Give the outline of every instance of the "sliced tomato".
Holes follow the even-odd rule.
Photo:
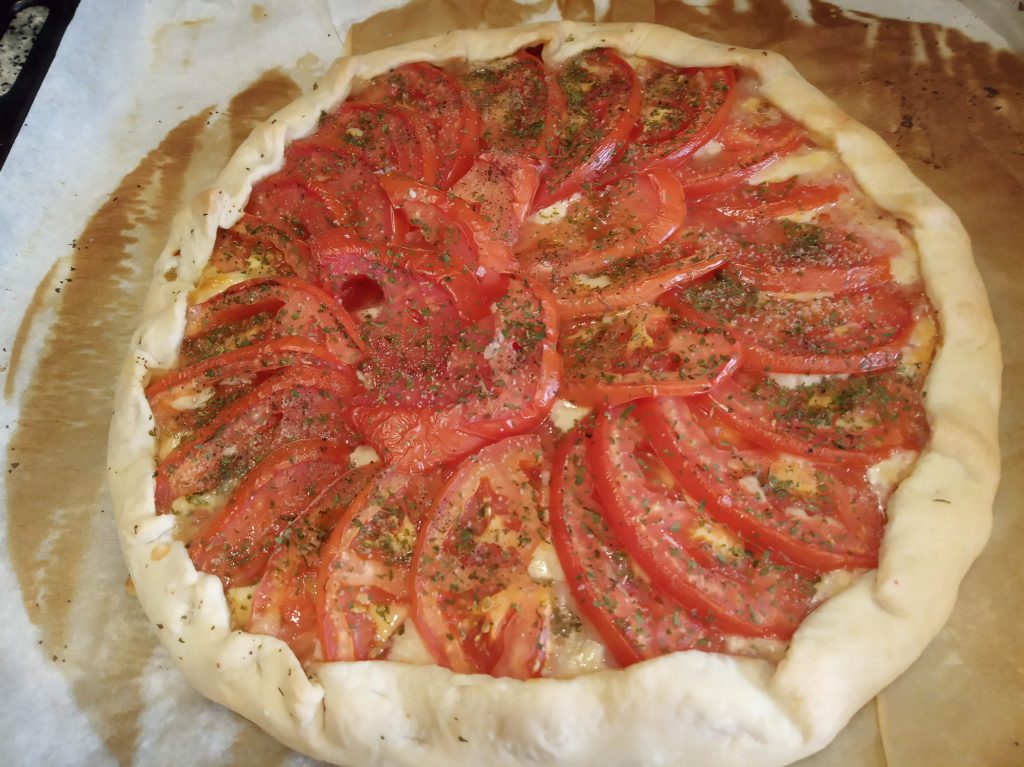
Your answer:
[[[671,652],[695,648],[706,651],[721,651],[724,644],[720,634],[692,616],[689,609],[667,597],[654,588],[646,574],[616,539],[605,520],[605,511],[597,497],[592,476],[586,460],[586,444],[582,435],[576,432],[567,436],[553,459],[550,520],[552,540],[571,592],[580,611],[594,627],[618,664],[624,666]]]
[[[437,150],[429,128],[417,112],[400,105],[347,101],[334,112],[323,114],[319,129],[311,137],[300,142],[333,147],[345,146],[360,151],[374,170],[383,173],[400,173],[433,185],[437,176]]]
[[[815,223],[800,223],[787,220],[761,222],[755,230],[747,229],[744,235],[741,250],[732,260],[731,268],[741,279],[763,291],[784,293],[831,292],[854,290],[890,280],[890,265],[896,246],[892,243],[892,249],[869,247],[853,233],[830,225],[827,218]]]
[[[817,212],[837,202],[846,189],[840,184],[800,184],[795,177],[784,181],[753,184],[739,184],[725,191],[700,198],[696,205],[711,207],[726,215],[757,220]]]
[[[724,382],[709,395],[722,414],[736,429],[761,445],[817,461],[860,464],[877,461],[895,448],[919,449],[927,439],[928,427],[917,384],[896,370],[841,378],[829,377],[819,382],[788,388],[754,371],[741,370],[735,377]]]
[[[245,212],[284,231],[287,236],[303,241],[318,233],[332,229],[336,226],[335,217],[317,193],[311,190],[298,179],[274,175],[254,185]]]
[[[460,79],[479,109],[482,125],[481,140],[486,147],[535,158],[542,167],[546,167],[549,155],[556,143],[566,112],[565,95],[552,74],[539,57],[524,50],[511,56],[474,64]]]
[[[205,301],[189,307],[186,314],[186,325],[181,352],[182,364],[189,365],[211,356],[273,338],[302,336],[324,345],[332,353],[346,362],[355,363],[362,357],[364,350],[353,321],[343,306],[321,288],[299,279],[282,277],[250,279],[234,285]]]
[[[730,112],[729,119],[722,125],[715,138],[717,145],[708,144],[678,167],[676,171],[689,197],[700,197],[733,188],[743,182],[756,172],[769,166],[804,143],[805,133],[799,124],[790,119],[774,106],[759,98],[738,98]]]
[[[731,113],[736,93],[736,72],[731,68],[681,69],[645,59],[637,68],[643,96],[643,102],[638,122],[639,132],[624,152],[620,160],[608,170],[604,177],[605,182],[626,173],[638,172],[657,167],[674,167],[686,160],[717,135]]]
[[[324,652],[318,652],[320,636],[317,610],[318,584],[324,543],[357,495],[368,485],[379,465],[371,464],[349,470],[333,481],[325,485],[297,520],[280,535],[281,545],[271,557],[252,597],[251,614],[246,630],[251,633],[274,636],[286,642],[302,663],[323,659]]]
[[[579,191],[583,185],[596,179],[623,151],[640,115],[643,96],[640,83],[634,70],[624,59],[611,49],[595,49],[583,53],[562,65],[557,74],[559,84],[565,94],[568,108],[560,139],[551,155],[551,165],[546,173],[534,202],[534,210],[544,208]]]
[[[537,162],[532,157],[494,150],[480,152],[469,171],[450,189],[452,194],[466,201],[490,225],[492,237],[512,246],[519,237],[520,227],[530,211],[540,178]]]
[[[669,170],[658,168],[645,173],[628,175],[607,186],[586,192],[578,199],[569,202],[564,212],[553,221],[545,220],[545,212],[540,212],[524,225],[516,250],[527,264],[555,260],[576,272],[594,272],[618,258],[638,255],[661,244],[680,228],[686,216],[686,205],[682,188],[674,175]]]
[[[732,373],[739,365],[740,347],[723,329],[683,316],[669,300],[654,304],[642,304],[593,318],[576,320],[563,330],[560,345],[565,367],[566,395],[576,403],[588,405],[617,404],[644,397],[673,395],[686,396],[706,392]]]
[[[549,587],[536,584],[527,571],[537,545],[546,538],[547,491],[545,484],[546,463],[538,436],[514,437],[484,448],[461,464],[437,498],[417,541],[413,558],[413,604],[416,627],[436,662],[456,672],[527,678],[538,676],[544,661],[550,630],[552,600]]]
[[[408,586],[414,549],[422,521],[426,518],[443,478],[437,475],[407,475],[388,470],[378,476],[355,500],[324,546],[317,590],[317,609],[323,658],[328,661],[368,660],[385,656],[396,634],[404,630],[404,623],[411,610]]]
[[[822,374],[855,373],[894,368],[899,364],[903,348],[914,325],[916,305],[920,300],[909,291],[893,285],[886,285],[866,290],[795,299],[759,295],[731,275],[727,269],[676,294],[708,321],[724,322],[743,346],[745,364],[750,368],[779,373]]]
[[[393,205],[402,211],[418,232],[418,237],[409,241],[414,245],[425,243],[447,255],[475,273],[479,267],[492,274],[507,273],[516,269],[517,265],[508,244],[496,236],[493,226],[461,198],[401,176],[386,175],[381,178],[381,182]]]
[[[572,255],[550,250],[526,265],[530,274],[547,284],[557,300],[560,316],[564,319],[597,315],[643,303],[652,302],[671,288],[692,282],[719,268],[739,251],[739,246],[733,238],[721,232],[696,226],[686,226],[661,246],[636,255],[615,259],[594,269],[574,259]]]
[[[846,523],[855,514],[843,477],[803,459],[790,455],[728,449],[714,445],[680,397],[639,402],[636,413],[660,458],[678,484],[692,496],[704,500],[709,516],[739,534],[747,543],[768,550],[794,564],[818,572],[840,569],[875,568],[878,550],[858,535],[867,525]],[[876,505],[866,511],[878,515]]]
[[[466,90],[456,79],[440,68],[422,61],[403,65],[376,77],[363,89],[354,94],[354,99],[372,102],[401,104],[420,113],[428,125],[435,141],[437,153],[438,185],[446,190],[468,170],[479,148],[481,125],[480,116],[475,103]]]
[[[587,450],[599,498],[605,509],[608,525],[628,552],[650,575],[653,585],[690,608],[695,616],[720,630],[750,636],[789,637],[813,606],[814,581],[763,550],[748,546],[729,529],[711,519],[702,500],[691,497],[675,480],[633,413],[633,404],[600,413]]]
[[[193,365],[167,373],[149,385],[146,392],[158,431],[162,434],[192,432],[206,424],[227,405],[282,369],[295,365],[313,366],[345,371],[350,366],[321,345],[301,336],[267,340],[208,358]]]
[[[329,148],[306,143],[292,145],[286,150],[284,166],[278,175],[283,179],[296,181],[317,196],[329,212],[333,225],[347,230],[358,239],[370,242],[385,242],[390,240],[395,232],[394,212],[373,168],[365,161],[359,151],[345,147]],[[311,231],[310,236],[319,233]]]
[[[251,275],[268,276],[294,276],[308,280],[314,277],[308,251],[304,242],[290,236],[284,231],[249,214],[244,214],[232,228],[218,230],[210,262],[219,272],[244,271]]]
[[[189,544],[189,553],[197,569],[220,577],[226,589],[255,584],[260,580],[272,555],[282,546],[286,529],[301,530],[303,517],[322,488],[346,473],[350,467],[350,449],[322,440],[303,440],[285,444],[273,451],[248,472],[223,509],[209,520]]]
[[[509,281],[508,293],[496,302],[493,316],[459,332],[446,372],[434,382],[436,396],[448,398],[434,407],[411,407],[366,396],[351,412],[356,429],[384,458],[387,464],[414,473],[462,458],[474,450],[503,437],[523,433],[540,423],[551,409],[560,382],[561,360],[557,350],[557,317],[553,298],[526,281],[515,277]]]
[[[352,398],[363,389],[351,370],[331,370],[295,365],[268,379],[221,410],[213,420],[177,447],[158,465],[156,475],[156,507],[159,512],[166,512],[177,497],[214,490],[226,482],[241,478],[267,455],[282,445],[304,439],[319,439],[332,441],[342,446],[355,444],[354,435],[342,417]]]

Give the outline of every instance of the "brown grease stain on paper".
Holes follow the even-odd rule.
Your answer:
[[[271,73],[237,96],[226,117],[208,120],[205,112],[184,122],[129,175],[83,233],[74,256],[75,282],[67,287],[41,361],[27,392],[10,459],[22,463],[8,481],[9,541],[23,596],[49,655],[78,654],[91,682],[73,682],[81,707],[92,716],[112,753],[123,763],[132,761],[138,729],[133,717],[142,705],[139,677],[156,641],[123,594],[105,593],[82,567],[97,538],[113,538],[112,521],[94,514],[103,492],[103,455],[113,385],[154,260],[166,236],[170,217],[201,183],[208,184],[251,124],[297,95],[284,76]],[[613,0],[606,21],[656,21],[707,38],[753,47],[769,47],[789,57],[805,75],[854,116],[878,131],[923,179],[958,211],[970,231],[1007,349],[1007,381],[1024,382],[1019,286],[1024,284],[1024,260],[1016,256],[1024,231],[1019,205],[1024,196],[1024,60],[973,41],[958,31],[844,11],[816,0],[810,4],[814,25],[799,21],[781,0],[751,0],[742,12],[726,1],[699,10],[670,0]],[[1020,712],[1005,696],[1022,685],[1007,660],[1024,645],[1024,623],[996,623],[1000,607],[1013,604],[1024,584],[1006,576],[1005,563],[1017,560],[1013,547],[1024,543],[1024,522],[998,511],[1024,507],[1024,487],[1019,477],[1008,477],[997,506],[997,527],[989,553],[971,572],[953,621],[919,663],[951,684],[946,716],[972,677],[956,675],[958,666],[981,670],[996,692],[984,711],[989,719]],[[921,720],[901,721],[898,709],[928,707],[935,688],[919,673],[905,676],[883,695],[884,707],[862,711],[827,751],[805,763],[818,765],[999,764],[1019,763],[1022,751],[1009,743],[955,736],[967,744],[956,753]],[[359,53],[455,29],[519,24],[557,7],[565,18],[593,20],[592,0],[464,3],[453,0],[417,0],[353,26],[352,52]],[[281,764],[287,752],[245,724],[225,760],[235,765]],[[1010,389],[1004,409],[1003,434],[1024,435],[1024,400]],[[72,617],[94,629],[98,615],[96,609],[116,628],[135,617],[125,637],[106,630],[97,640],[72,631]],[[1024,439],[1004,444],[1006,465],[1024,465]],[[1002,633],[999,647],[972,640],[974,626]],[[961,713],[978,730],[977,708]],[[1012,727],[995,726],[992,733],[1002,738]],[[115,543],[107,549],[120,561]]]
[[[79,705],[90,717],[110,753],[123,765],[132,762],[139,732],[136,715],[144,706],[141,687],[143,672],[157,644],[153,633],[123,588],[125,575],[110,514],[100,514],[106,490],[105,453],[114,386],[154,265],[175,213],[201,189],[209,185],[251,127],[299,95],[299,87],[282,72],[270,71],[237,95],[220,117],[207,109],[181,122],[122,181],[81,232],[71,257],[75,280],[65,286],[33,377],[25,392],[8,459],[20,465],[8,478],[7,494],[9,554],[29,616],[39,629],[42,651],[66,672]],[[24,345],[31,325],[50,294],[50,274],[38,288],[16,337]],[[16,345],[11,360],[21,354]],[[98,574],[111,582],[98,583]]]

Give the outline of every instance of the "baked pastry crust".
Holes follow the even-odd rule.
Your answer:
[[[918,180],[878,136],[846,115],[777,54],[710,43],[672,29],[646,24],[586,24],[558,22],[502,30],[464,31],[338,61],[314,91],[277,113],[243,143],[214,185],[176,218],[145,303],[145,315],[119,383],[109,445],[108,470],[121,542],[139,599],[166,647],[197,691],[245,716],[295,750],[338,764],[441,765],[566,765],[619,764],[784,765],[825,747],[857,710],[915,661],[949,616],[962,578],[988,538],[999,469],[997,430],[1001,364],[998,338],[967,236],[955,214]],[[690,651],[566,680],[516,680],[456,674],[444,668],[380,661],[320,664],[309,677],[284,641],[231,630],[230,613],[219,578],[195,570],[184,545],[174,537],[174,516],[157,514],[154,505],[155,431],[144,389],[151,369],[173,367],[184,331],[187,296],[210,256],[218,227],[228,228],[240,218],[253,184],[281,168],[286,143],[315,131],[319,115],[344,100],[353,84],[410,61],[492,60],[543,42],[545,61],[554,65],[592,47],[609,46],[628,56],[647,56],[678,66],[739,66],[759,78],[762,95],[809,130],[817,143],[836,152],[871,200],[906,224],[920,252],[922,277],[941,328],[941,342],[927,380],[924,400],[932,439],[890,501],[879,566],[806,618],[778,666],[763,660]]]

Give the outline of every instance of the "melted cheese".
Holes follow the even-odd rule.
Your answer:
[[[841,169],[836,157],[833,152],[822,149],[805,149],[784,158],[749,177],[747,183],[751,185],[784,181],[797,176],[804,176],[832,174]]]
[[[204,270],[198,284],[189,294],[190,305],[200,303],[220,293],[234,285],[250,278],[245,272],[231,272],[223,273],[219,272],[212,267],[208,266]]]
[[[562,399],[556,399],[551,411],[550,417],[552,422],[557,428],[563,432],[571,431],[576,425],[580,421],[590,413],[592,409],[588,407],[577,405],[568,400]]]

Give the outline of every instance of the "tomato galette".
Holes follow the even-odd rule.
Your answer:
[[[775,55],[715,45],[660,27],[559,24],[448,36],[341,61],[315,91],[254,131],[209,193],[178,219],[149,298],[149,313],[120,391],[111,442],[111,474],[125,550],[141,601],[176,659],[201,692],[236,709],[297,749],[342,764],[782,764],[823,747],[853,713],[913,660],[946,619],[960,578],[985,540],[997,472],[998,344],[962,227],[874,135],[848,118]]]

